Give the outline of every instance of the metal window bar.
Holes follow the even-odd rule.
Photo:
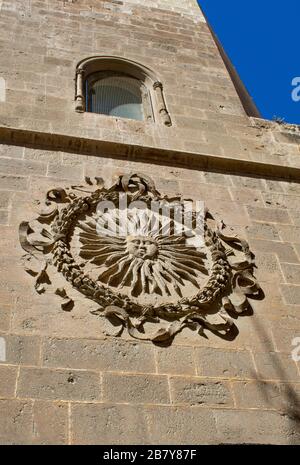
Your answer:
[[[125,75],[119,75],[103,73],[98,73],[86,80],[87,109],[92,112],[97,113],[120,117],[133,119],[141,121],[145,119],[145,112],[147,120],[149,118],[149,111],[146,105],[145,93],[146,89],[141,81]]]

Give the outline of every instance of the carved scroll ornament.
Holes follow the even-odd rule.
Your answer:
[[[59,188],[50,190],[36,220],[20,224],[20,242],[27,254],[24,258],[27,271],[36,277],[35,290],[42,294],[50,282],[49,275],[57,270],[73,288],[96,303],[98,308],[90,311],[97,317],[103,317],[113,323],[112,335],[120,335],[125,327],[133,338],[160,342],[170,340],[186,327],[204,334],[205,328],[223,337],[234,328],[234,319],[249,309],[248,296],[259,294],[260,288],[254,276],[254,258],[246,241],[242,240],[228,232],[223,222],[205,210],[203,225],[203,244],[192,244],[194,237],[184,231],[179,234],[175,226],[174,213],[166,219],[159,213],[165,207],[174,212],[184,204],[183,199],[161,196],[150,178],[142,174],[122,175],[116,184],[106,189],[98,177],[94,183],[87,177],[87,186],[75,186],[65,189]],[[143,201],[144,210],[131,209],[126,218],[126,231],[122,231],[119,219],[121,213],[119,205],[120,195],[126,196],[126,203]],[[63,298],[62,309],[71,311],[74,304],[63,287],[54,291]],[[109,207],[106,211],[98,210],[99,202],[108,202]],[[150,207],[155,200],[159,212],[155,216]],[[190,211],[192,225],[196,222],[197,212]]]

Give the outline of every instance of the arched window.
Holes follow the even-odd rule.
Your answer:
[[[170,126],[171,120],[165,104],[162,84],[149,69],[129,60],[115,57],[93,57],[82,61],[78,65],[76,71],[75,108],[77,112],[90,112],[123,118],[128,118],[141,121],[157,121],[161,120],[163,124]]]
[[[93,73],[86,80],[86,109],[91,112],[126,118],[129,118],[142,121],[146,119],[151,120],[152,116],[150,110],[149,96],[147,94],[147,90],[143,83],[137,79],[122,73],[110,72],[105,72]]]

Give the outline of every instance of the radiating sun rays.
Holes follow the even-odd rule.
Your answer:
[[[99,268],[98,281],[119,289],[127,287],[131,295],[136,297],[142,294],[156,294],[163,296],[182,295],[182,290],[187,281],[199,289],[199,278],[209,274],[205,265],[206,254],[192,246],[188,246],[186,236],[174,220],[167,216],[163,216],[148,209],[143,210],[136,208],[125,212],[115,209],[102,214],[95,213],[92,217],[79,223],[78,237],[80,244],[80,257]]]

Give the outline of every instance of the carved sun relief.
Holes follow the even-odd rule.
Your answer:
[[[153,181],[146,176],[134,174],[120,177],[118,182],[109,189],[99,185],[99,177],[95,186],[88,177],[86,186],[73,186],[68,189],[51,189],[36,221],[20,223],[20,243],[28,254],[24,257],[27,271],[36,276],[36,289],[40,294],[44,292],[55,267],[74,288],[98,305],[98,309],[90,312],[112,322],[112,334],[120,335],[125,327],[131,336],[138,339],[157,341],[165,341],[172,338],[186,326],[202,334],[207,329],[224,336],[234,328],[233,317],[250,309],[247,296],[258,294],[260,289],[253,275],[254,260],[247,243],[228,233],[222,221],[216,219],[207,211],[201,212],[190,209],[187,215],[189,225],[180,223],[178,213],[183,211],[186,204],[182,199],[163,197],[156,191]],[[62,308],[70,311],[74,304],[64,288],[55,290],[63,299]]]
[[[196,279],[198,271],[207,274],[203,259],[204,254],[198,251],[193,247],[187,246],[185,236],[174,235],[172,222],[170,221],[166,224],[156,229],[151,223],[154,217],[146,212],[139,210],[132,215],[127,215],[129,234],[119,237],[108,235],[105,229],[105,218],[102,216],[94,218],[88,222],[80,224],[79,240],[81,244],[79,256],[100,267],[104,264],[105,270],[97,277],[99,281],[120,289],[127,287],[129,294],[142,300],[148,295],[159,295],[166,298],[175,294],[181,297],[184,290],[184,280],[188,281],[199,289],[199,283]],[[167,229],[169,225],[169,235],[164,235],[163,229]],[[100,226],[104,235],[99,235]]]

